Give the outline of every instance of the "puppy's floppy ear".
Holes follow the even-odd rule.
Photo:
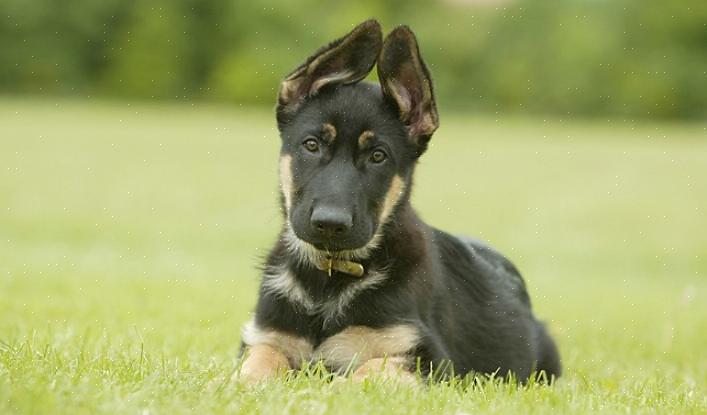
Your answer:
[[[358,25],[350,33],[322,48],[306,60],[306,62],[290,73],[280,85],[277,110],[278,114],[292,113],[296,110],[305,98],[315,95],[324,85],[354,83],[364,78],[374,66],[382,45],[382,32],[378,22],[372,19]]]
[[[438,115],[434,99],[432,82],[431,77],[420,55],[418,46],[414,33],[406,26],[399,26],[388,35],[384,42],[378,64],[378,73],[384,95],[393,101],[397,106],[401,120],[408,128],[408,136],[420,147],[420,154],[425,150],[433,132],[439,127]]]

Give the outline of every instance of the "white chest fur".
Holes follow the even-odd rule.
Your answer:
[[[323,324],[326,325],[342,316],[350,304],[362,291],[376,287],[387,279],[384,271],[369,271],[364,277],[351,283],[336,296],[321,302],[313,300],[289,269],[277,269],[270,272],[266,272],[263,277],[262,285],[265,291],[272,295],[285,299],[302,309],[309,315],[320,315],[323,319]]]

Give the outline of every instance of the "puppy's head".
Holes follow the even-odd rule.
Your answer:
[[[393,217],[397,206],[408,197],[409,185],[416,160],[425,151],[428,142],[438,123],[430,76],[420,56],[415,36],[407,27],[396,28],[383,42],[380,26],[376,21],[370,20],[361,24],[348,34],[318,51],[288,76],[281,84],[276,112],[282,143],[280,163],[280,178],[283,204],[290,236],[313,249],[331,253],[350,252],[361,254],[374,245],[383,225]],[[360,82],[372,69],[377,60],[380,85]]]

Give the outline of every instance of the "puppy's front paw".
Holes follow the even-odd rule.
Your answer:
[[[397,357],[391,358],[377,358],[371,359],[363,363],[351,376],[352,380],[360,382],[368,378],[379,376],[387,380],[395,380],[403,383],[418,385],[418,378],[412,373],[404,368],[407,362],[407,358]]]
[[[246,351],[246,357],[242,365],[241,370],[234,374],[233,380],[247,384],[254,384],[278,376],[291,368],[287,358],[281,351],[274,347],[266,344],[261,344],[248,347]]]

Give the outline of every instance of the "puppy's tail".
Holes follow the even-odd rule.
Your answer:
[[[562,372],[561,362],[558,350],[556,344],[547,332],[545,325],[541,322],[536,322],[536,349],[537,373],[545,372],[546,380],[549,384],[555,379],[561,376]]]

